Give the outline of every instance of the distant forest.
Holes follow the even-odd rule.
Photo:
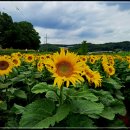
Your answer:
[[[123,41],[121,42],[113,42],[101,44],[97,44],[87,43],[86,50],[87,48],[87,52],[92,52],[107,51],[111,51],[115,52],[122,51],[130,51],[130,41]],[[39,50],[42,51],[53,52],[58,51],[60,47],[65,47],[69,49],[71,51],[75,52],[79,52],[80,48],[82,48],[82,43],[78,44],[67,45],[59,44],[51,44],[47,43],[49,44],[41,44]]]

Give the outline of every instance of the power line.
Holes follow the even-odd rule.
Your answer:
[[[15,7],[18,12],[22,14],[24,19],[26,19],[20,8],[18,8],[17,6]]]
[[[45,39],[45,44],[47,44],[47,39],[48,38],[47,35],[47,33],[45,37],[44,37],[46,40]]]

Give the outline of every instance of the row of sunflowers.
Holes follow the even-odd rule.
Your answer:
[[[78,55],[62,48],[60,51],[52,54],[21,54],[20,52],[14,53],[10,55],[6,55],[0,56],[0,112],[1,110],[0,119],[0,126],[12,128],[12,127],[19,128],[23,127],[28,128],[32,127],[37,128],[60,127],[83,127],[88,128],[92,127],[96,128],[101,127],[129,127],[129,119],[124,119],[125,116],[129,115],[128,107],[130,91],[128,87],[130,80],[130,56],[110,55]]]

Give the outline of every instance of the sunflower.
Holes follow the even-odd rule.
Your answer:
[[[35,56],[32,54],[25,54],[25,62],[31,63],[35,60]]]
[[[44,56],[43,54],[39,56],[39,60],[44,60],[45,58],[45,54]]]
[[[79,60],[79,61],[84,62],[86,63],[87,61],[87,56],[85,55],[80,55]]]
[[[111,76],[115,74],[115,68],[111,65],[107,66],[106,65],[105,72],[110,76]]]
[[[94,64],[96,60],[97,60],[95,56],[91,55],[89,58],[89,62],[92,64]]]
[[[129,70],[130,68],[130,63],[128,66]]]
[[[39,62],[38,60],[37,66],[37,70],[41,72],[44,68],[44,64],[42,60],[40,60]]]
[[[11,59],[13,63],[14,66],[17,67],[21,65],[21,61],[20,61],[19,57],[12,57]]]
[[[87,66],[84,66],[83,76],[84,74],[86,78],[87,79],[89,84],[91,85],[94,84],[96,88],[97,87],[101,87],[102,77],[98,71],[93,71],[88,67],[90,66],[85,65]]]
[[[126,59],[129,64],[130,62],[130,56],[126,56]]]
[[[11,59],[4,56],[0,56],[0,76],[10,74],[8,73],[12,72],[13,65],[11,60],[9,60]]]
[[[13,57],[17,57],[21,58],[22,56],[23,55],[19,52],[15,53],[12,53],[11,56]]]
[[[77,81],[78,82],[80,83],[84,81],[83,77],[79,74],[82,72],[82,64],[84,64],[84,62],[79,62],[78,59],[79,57],[75,54],[71,52],[70,54],[67,49],[67,53],[63,48],[61,48],[60,53],[54,53],[50,59],[47,58],[44,63],[45,63],[46,68],[51,72],[53,73],[53,77],[55,77],[54,83],[54,87],[57,84],[60,89],[62,85],[65,81],[66,82],[66,86],[69,87],[70,83],[70,81],[73,85],[74,86],[75,86]]]

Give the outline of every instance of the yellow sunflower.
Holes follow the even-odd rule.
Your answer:
[[[97,59],[96,60],[96,56],[90,55],[89,60],[90,63],[93,64],[94,64]]]
[[[42,60],[40,60],[39,62],[38,60],[37,66],[37,70],[41,72],[44,68],[44,64]]]
[[[11,55],[12,57],[16,57],[16,56],[20,58],[22,57],[22,54],[19,52],[15,53],[12,53]]]
[[[14,66],[17,67],[21,65],[21,61],[20,61],[19,57],[12,57],[11,59],[13,63]]]
[[[83,75],[85,75],[86,79],[87,79],[89,84],[91,85],[94,84],[96,88],[97,87],[101,87],[102,77],[98,71],[92,71],[87,65],[85,66],[84,67]]]
[[[130,63],[128,67],[130,70]]]
[[[53,77],[55,77],[54,83],[54,87],[57,84],[60,89],[62,85],[65,81],[66,82],[66,86],[69,87],[70,83],[71,82],[75,87],[77,81],[78,82],[80,83],[84,81],[83,77],[79,74],[82,72],[82,64],[85,62],[78,62],[78,58],[79,58],[76,54],[68,52],[68,49],[66,53],[63,48],[61,48],[60,53],[54,53],[50,59],[47,58],[45,62],[44,62],[46,67],[49,71],[53,73]]]
[[[0,56],[0,76],[10,74],[8,73],[12,72],[13,64],[12,66],[12,61],[8,58],[7,58],[4,56]]]
[[[35,56],[32,54],[25,54],[25,62],[31,63],[35,60]]]
[[[106,66],[105,71],[109,76],[111,76],[115,74],[115,69],[111,64],[110,66]]]

